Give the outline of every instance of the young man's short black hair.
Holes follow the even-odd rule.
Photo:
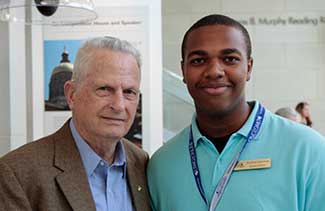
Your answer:
[[[215,25],[221,25],[230,26],[235,28],[241,31],[243,35],[245,40],[246,48],[247,58],[251,58],[251,43],[249,34],[245,27],[237,21],[229,17],[222,15],[217,14],[213,14],[204,17],[199,20],[190,27],[185,34],[182,43],[181,50],[182,56],[182,60],[184,60],[184,55],[186,46],[187,38],[190,32],[196,29],[204,26]]]

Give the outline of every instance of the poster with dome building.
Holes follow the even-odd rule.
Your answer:
[[[45,111],[65,111],[69,110],[67,102],[64,95],[64,84],[66,81],[71,79],[74,60],[78,49],[81,43],[81,40],[45,40],[44,43],[44,67],[45,71],[44,86],[44,97]]]

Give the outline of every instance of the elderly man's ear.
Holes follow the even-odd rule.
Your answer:
[[[74,95],[75,91],[75,87],[74,87],[75,85],[73,81],[71,80],[67,81],[64,85],[64,92],[66,99],[66,100],[68,104],[71,111],[73,109]]]

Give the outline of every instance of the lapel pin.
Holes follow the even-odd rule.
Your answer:
[[[138,191],[140,192],[142,189],[142,187],[138,185],[137,188]]]

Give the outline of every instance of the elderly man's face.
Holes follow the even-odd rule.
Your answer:
[[[137,107],[139,97],[140,79],[140,72],[135,58],[131,55],[119,52],[101,49],[92,50],[94,54],[89,66],[90,69],[83,74],[80,83],[70,82],[70,89],[68,84],[66,84],[68,102],[73,114],[73,120],[81,136],[89,142],[94,139],[101,140],[117,140],[126,135],[134,119]]]

